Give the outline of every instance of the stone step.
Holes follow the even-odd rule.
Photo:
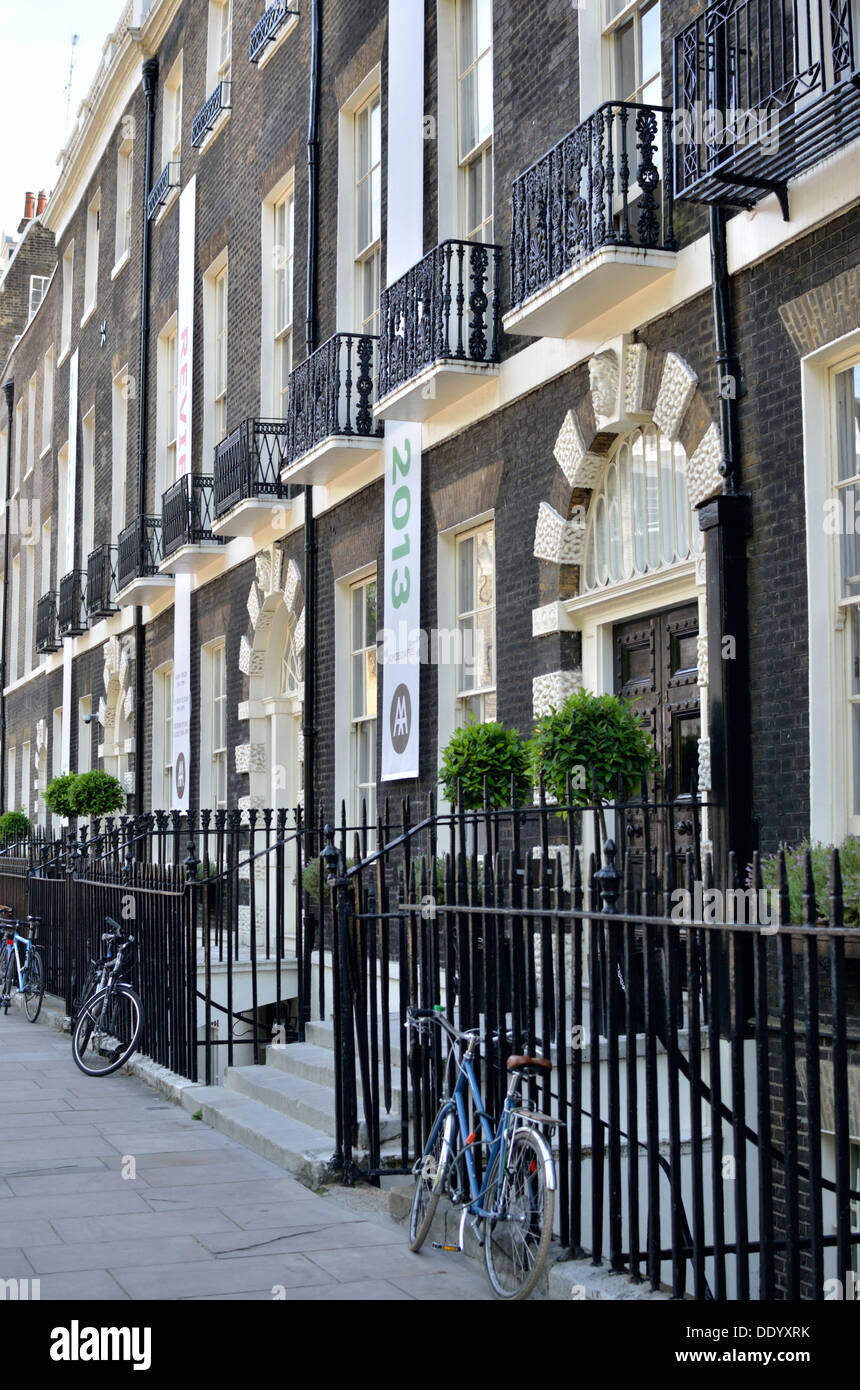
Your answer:
[[[329,1143],[333,1144],[336,1134],[335,1092],[333,1088],[294,1076],[268,1065],[227,1068],[224,1075],[224,1088],[244,1095],[329,1137]],[[399,1135],[399,1115],[394,1117],[382,1115],[380,1122],[380,1139],[384,1141]],[[366,1148],[368,1140],[365,1122],[360,1118],[358,1129],[358,1147]]]
[[[305,1026],[306,1042],[320,1049],[324,1049],[332,1053],[334,1049],[334,1025],[333,1020],[308,1022]],[[389,1015],[389,1022],[391,1045],[391,1055],[392,1067],[400,1068],[401,1062],[399,1020],[398,1015]],[[381,1028],[378,1034],[381,1058]]]
[[[327,1179],[333,1147],[330,1135],[226,1086],[214,1087],[185,1087],[180,1100],[184,1108],[214,1128],[279,1166],[313,1189],[319,1188]]]
[[[292,1043],[281,1046],[268,1046],[266,1053],[266,1064],[289,1075],[333,1089],[335,1082],[333,1050],[308,1043]],[[399,1068],[391,1066],[392,1110],[399,1114],[402,1095],[402,1080]],[[384,1105],[383,1078],[381,1058],[379,1068],[379,1098],[380,1106]],[[359,1094],[362,1090],[358,1064],[356,1064]]]

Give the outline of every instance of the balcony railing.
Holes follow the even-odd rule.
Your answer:
[[[61,648],[62,644],[58,628],[57,595],[53,592],[49,592],[38,599],[36,617],[36,650],[41,653],[51,653]]]
[[[231,108],[231,95],[232,83],[228,81],[223,81],[218,83],[196,115],[192,123],[191,140],[192,147],[199,147],[203,142],[207,133],[213,128],[219,118],[222,111]]]
[[[286,0],[278,0],[266,10],[251,32],[249,46],[249,58],[252,63],[258,62],[269,43],[273,42],[287,17],[298,15],[298,9],[289,7]]]
[[[60,580],[58,618],[59,631],[62,636],[74,636],[87,631],[87,617],[85,599],[86,572],[82,570],[72,570]]]
[[[787,181],[860,135],[860,37],[855,6],[846,0],[721,0],[720,6],[705,10],[674,38],[675,182],[677,196],[708,202],[750,204],[770,191],[779,194],[787,216]]]
[[[499,361],[500,314],[499,287],[501,252],[500,246],[449,239],[435,248],[401,278],[383,291],[381,298],[381,327],[378,394],[381,399],[437,362],[447,360],[491,364]]]
[[[215,517],[220,518],[240,502],[260,498],[288,498],[291,489],[280,482],[280,472],[286,461],[286,442],[288,426],[286,422],[245,419],[215,447],[213,476]]]
[[[117,591],[121,592],[135,579],[154,576],[159,573],[158,566],[162,559],[162,518],[153,516],[138,516],[120,534],[118,539],[117,578]]]
[[[667,155],[660,159],[661,142],[667,142],[671,113],[665,108],[625,102],[606,102],[512,183],[511,299],[513,308],[544,289],[595,252],[612,247],[675,250],[671,178],[661,180],[661,170],[670,168]]]
[[[335,436],[376,438],[382,436],[385,427],[373,417],[378,367],[379,339],[373,335],[337,333],[324,343],[290,374],[287,417],[286,463],[291,463],[327,439]]]
[[[88,555],[86,588],[87,602],[87,614],[91,620],[107,617],[119,610],[115,600],[116,591],[116,547],[104,543]]]
[[[220,545],[224,544],[223,538],[217,537],[212,532],[213,510],[213,476],[188,473],[183,476],[164,493],[162,501],[162,530],[163,556],[165,560],[182,546],[209,543]]]
[[[167,163],[152,188],[147,201],[147,217],[151,220],[156,216],[160,208],[165,204],[172,189],[180,187],[181,178],[181,165],[179,161]]]

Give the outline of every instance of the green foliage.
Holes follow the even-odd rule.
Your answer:
[[[320,897],[319,887],[320,883],[320,861],[318,857],[307,863],[302,873],[302,883],[303,891],[309,895],[312,899],[318,902]],[[355,859],[348,859],[348,867],[352,867],[356,863]],[[327,892],[328,892],[328,885],[324,884]]]
[[[532,787],[528,746],[517,729],[505,729],[499,722],[479,723],[471,719],[464,726],[456,730],[443,751],[440,778],[447,799],[452,803],[458,802],[458,779],[462,785],[463,803],[467,809],[481,809],[484,804],[484,779],[486,775],[489,803],[495,807],[504,807],[510,804],[512,774],[515,780],[518,804],[531,799]]]
[[[74,773],[66,773],[53,777],[42,793],[43,798],[51,812],[58,816],[68,818],[76,814],[75,810],[72,804],[72,792],[79,775]]]
[[[793,924],[801,924],[805,854],[809,849],[811,859],[819,920],[828,920],[830,880],[833,847],[804,840],[796,845],[784,847],[790,903],[790,919]],[[850,836],[838,847],[843,884],[844,915],[843,926],[860,926],[860,836]],[[778,888],[778,853],[761,858],[762,881],[765,888]]]
[[[6,841],[14,841],[28,838],[32,832],[32,825],[26,813],[22,809],[17,811],[11,810],[0,815],[0,835]]]
[[[629,702],[611,694],[596,695],[580,689],[568,697],[559,709],[552,709],[537,721],[530,746],[533,772],[536,782],[542,775],[548,791],[563,805],[568,800],[567,777],[571,776],[573,805],[593,804],[595,787],[599,801],[610,802],[617,794],[619,776],[627,794],[638,794],[642,775],[656,770],[656,754],[652,738],[632,709]]]
[[[70,791],[70,798],[74,815],[90,817],[98,817],[122,810],[125,799],[121,785],[117,778],[101,770],[93,770],[76,776]]]

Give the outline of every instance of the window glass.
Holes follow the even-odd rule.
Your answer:
[[[480,722],[496,719],[495,593],[494,528],[491,522],[456,537],[456,619],[457,631],[456,694],[458,723],[463,724],[470,715]]]
[[[361,823],[362,805],[366,807],[368,822],[372,823],[376,816],[376,722],[377,700],[377,585],[375,577],[354,584],[350,591],[350,643],[351,782],[353,789],[352,814],[356,825]]]

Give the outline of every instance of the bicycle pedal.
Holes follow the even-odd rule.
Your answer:
[[[455,1245],[444,1244],[440,1242],[432,1242],[432,1248],[447,1253],[460,1253],[460,1247]]]

